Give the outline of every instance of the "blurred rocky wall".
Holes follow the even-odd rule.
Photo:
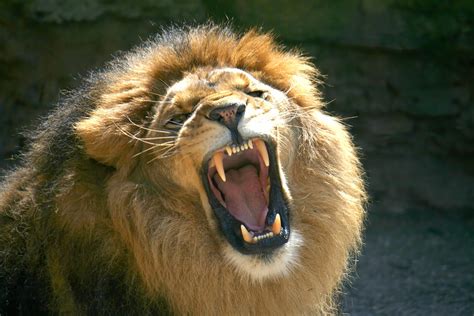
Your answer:
[[[14,155],[22,148],[24,140],[20,134],[39,121],[59,98],[61,90],[74,88],[88,71],[98,68],[120,50],[126,50],[170,23],[232,20],[238,29],[257,26],[274,32],[280,42],[297,47],[312,57],[324,76],[325,85],[321,87],[328,103],[327,110],[343,118],[353,133],[355,142],[361,149],[373,205],[378,211],[401,212],[417,208],[429,208],[445,212],[474,211],[474,2],[470,0],[458,1],[428,0],[352,0],[348,1],[222,0],[122,0],[2,0],[0,6],[0,169],[14,166]]]

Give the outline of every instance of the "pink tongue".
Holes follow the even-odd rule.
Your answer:
[[[263,231],[265,227],[265,221],[268,210],[266,201],[258,175],[257,169],[252,165],[247,165],[239,169],[234,169],[226,170],[226,182],[223,182],[216,172],[214,179],[219,189],[222,193],[228,210],[234,217],[246,225],[246,227],[254,231]]]

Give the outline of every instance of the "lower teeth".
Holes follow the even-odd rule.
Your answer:
[[[261,235],[254,237],[253,238],[254,241],[259,241],[264,239],[273,237],[275,235],[271,232],[267,233],[263,235]]]
[[[254,236],[255,232],[249,232],[246,227],[242,224],[240,228],[241,228],[242,237],[246,243],[255,243],[264,239],[271,238],[280,235],[281,231],[281,218],[279,214],[277,212],[273,225],[272,223],[271,231],[265,233],[257,236]]]

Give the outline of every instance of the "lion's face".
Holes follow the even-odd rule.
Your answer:
[[[287,125],[291,103],[284,93],[261,82],[247,72],[234,68],[202,69],[185,75],[183,79],[170,86],[160,102],[146,139],[156,144],[148,148],[153,152],[151,160],[185,190],[191,190],[198,193],[204,210],[202,215],[207,217],[211,229],[226,257],[245,270],[254,273],[258,270],[258,276],[269,275],[286,270],[286,262],[295,255],[287,244],[291,237],[290,211],[290,195],[282,166],[290,159],[292,146],[288,142],[289,129]],[[167,168],[161,168],[165,161]]]

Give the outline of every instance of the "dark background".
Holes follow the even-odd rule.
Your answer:
[[[325,77],[323,91],[330,112],[345,118],[361,151],[371,197],[364,249],[351,282],[344,291],[343,312],[352,315],[474,315],[474,1],[414,0],[293,1],[273,0],[176,0],[1,0],[0,5],[0,169],[10,169],[25,140],[19,133],[35,125],[59,99],[61,90],[75,88],[88,71],[98,68],[120,50],[127,50],[171,22],[203,22],[210,18],[216,21],[232,20],[236,27],[260,26],[265,30],[273,30],[280,42],[292,47],[296,46],[311,56]]]

